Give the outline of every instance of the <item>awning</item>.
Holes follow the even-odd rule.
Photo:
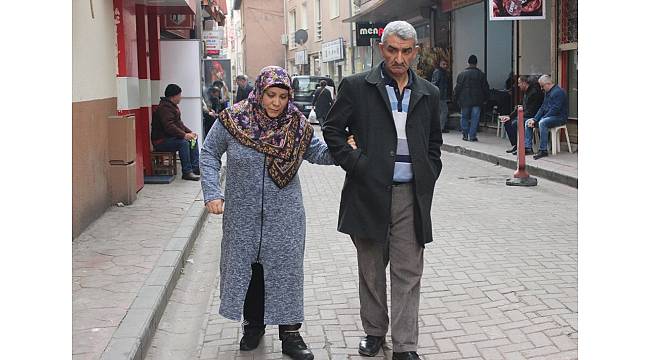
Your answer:
[[[196,6],[196,2],[192,0],[145,0],[143,1],[148,8],[150,13],[163,14],[193,15],[195,15],[197,11]]]
[[[416,0],[406,1],[384,0],[379,0],[366,9],[359,13],[353,16],[343,20],[343,22],[388,22],[396,20],[409,20],[415,18],[421,18],[428,19],[430,9],[434,4],[435,0]]]

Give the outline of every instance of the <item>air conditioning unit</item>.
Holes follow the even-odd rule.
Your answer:
[[[286,34],[282,34],[281,37],[281,44],[284,45],[288,45],[289,39],[288,35]]]

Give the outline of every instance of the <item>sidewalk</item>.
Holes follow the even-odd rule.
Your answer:
[[[497,138],[493,130],[483,128],[478,134],[478,142],[463,141],[461,132],[452,129],[449,133],[443,134],[443,151],[452,152],[491,162],[515,170],[517,166],[517,157],[505,152],[512,147],[506,138]],[[545,158],[534,160],[532,156],[526,156],[526,162],[527,170],[531,176],[540,177],[577,188],[578,184],[578,161],[577,144],[572,144],[573,154],[569,153],[564,142],[562,144],[562,151],[555,155],[550,154]]]
[[[146,185],[138,194],[137,200],[131,205],[123,207],[111,207],[72,243],[73,319],[73,360],[119,359],[140,359],[150,340],[180,274],[180,270],[206,217],[199,182],[185,181],[178,179],[167,185]]]

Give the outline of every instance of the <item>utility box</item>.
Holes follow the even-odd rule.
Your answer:
[[[136,141],[135,118],[132,114],[128,116],[109,116],[108,128],[109,142],[108,140],[109,150],[109,160],[111,164],[129,164],[135,161],[136,155]]]
[[[126,205],[133,203],[136,199],[137,195],[136,166],[135,160],[136,156],[136,147],[135,118],[132,114],[128,116],[109,116],[108,120],[109,174],[109,182],[111,190],[111,196],[113,205],[120,202]]]
[[[136,166],[135,161],[127,165],[115,164],[109,165],[109,178],[110,182],[112,203],[115,204],[120,202],[126,205],[133,203],[137,199],[136,178]]]

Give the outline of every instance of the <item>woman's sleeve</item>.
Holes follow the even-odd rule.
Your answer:
[[[326,143],[315,135],[312,138],[310,145],[306,152],[305,151],[304,159],[311,163],[322,165],[337,165],[330,153]]]
[[[229,134],[218,119],[214,124],[204,140],[200,155],[200,161],[199,163],[201,175],[201,182],[204,200],[206,204],[211,201],[217,199],[224,199],[224,195],[220,183],[220,174],[222,163],[221,159],[227,148],[227,141]]]

